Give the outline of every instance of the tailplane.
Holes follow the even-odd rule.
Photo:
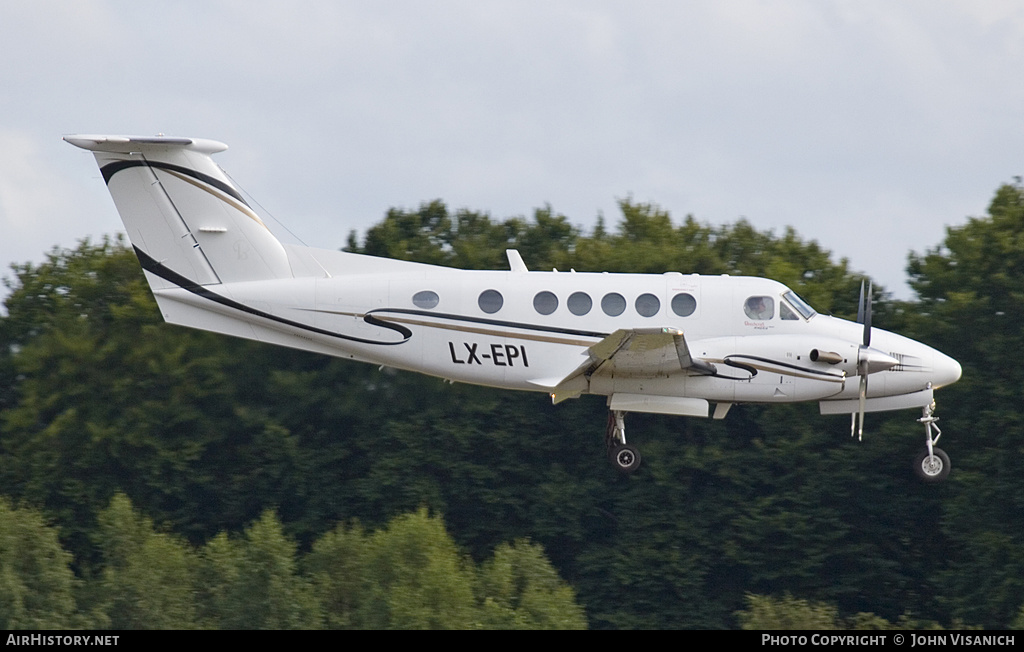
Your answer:
[[[69,143],[93,152],[115,204],[154,290],[185,286],[202,286],[233,282],[290,278],[292,274],[285,248],[244,200],[238,190],[210,155],[228,149],[225,144],[210,140],[185,138],[75,135],[63,138]]]

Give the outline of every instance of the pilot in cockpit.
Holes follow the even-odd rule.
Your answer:
[[[747,316],[752,319],[761,320],[769,320],[773,318],[774,314],[774,302],[771,297],[759,296],[755,296],[747,299],[744,305],[744,309]]]

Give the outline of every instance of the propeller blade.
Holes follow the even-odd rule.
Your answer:
[[[859,390],[859,411],[851,415],[851,437],[856,431],[860,440],[863,435],[868,377],[872,370],[872,364],[886,363],[886,359],[879,359],[869,351],[871,339],[872,317],[872,304],[873,284],[868,280],[867,285],[867,290],[865,294],[865,280],[862,280],[858,305],[857,323],[864,324],[863,343],[858,351],[857,370],[860,377]],[[859,412],[859,429],[857,427],[857,418]]]
[[[864,304],[863,308],[864,312],[864,317],[863,321],[864,325],[864,332],[863,343],[864,347],[870,346],[871,339],[872,317],[872,301],[873,285],[869,280],[868,285],[868,292],[864,300]]]
[[[864,426],[865,408],[868,378],[866,373],[861,375],[859,397],[859,423],[858,438],[861,442],[862,440]]]
[[[862,279],[858,301],[857,323],[864,324],[864,309],[865,287],[865,281]]]

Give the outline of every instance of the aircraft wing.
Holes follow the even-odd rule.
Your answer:
[[[587,379],[599,369],[604,368],[618,375],[649,376],[674,373],[681,371],[702,375],[712,375],[716,373],[715,366],[691,355],[682,330],[667,328],[619,329],[587,349],[587,359],[575,369],[563,377],[530,381],[537,385],[550,388],[554,403],[580,395],[587,388]]]
[[[681,370],[702,375],[712,375],[717,371],[713,365],[692,356],[682,331],[674,328],[654,328],[650,329],[619,329],[590,348],[588,352],[592,360],[597,364],[594,369],[607,364],[613,365],[616,374],[627,374],[646,375],[658,373],[673,373]]]

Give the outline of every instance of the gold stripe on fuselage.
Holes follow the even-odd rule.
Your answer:
[[[389,316],[385,317],[374,314],[374,318],[383,321],[434,328],[453,331],[498,337],[567,345],[589,347],[601,339],[594,336],[594,341],[588,340],[573,339],[548,335],[497,330],[459,324],[450,324],[400,317]],[[332,311],[319,311],[337,315],[364,318],[367,314],[361,313],[338,312]],[[523,326],[524,329],[530,326]]]

